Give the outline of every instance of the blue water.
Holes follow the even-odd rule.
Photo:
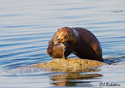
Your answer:
[[[0,88],[40,88],[44,87],[65,86],[82,86],[95,87],[99,86],[99,82],[112,82],[121,84],[120,88],[121,87],[125,88],[125,64],[124,66],[125,60],[125,5],[124,0],[66,0],[29,0],[31,1],[23,0],[1,0],[0,3]],[[116,60],[120,63],[124,63],[121,65],[114,65],[106,66],[99,69],[101,70],[95,69],[98,71],[92,70],[87,72],[79,73],[73,73],[75,74],[61,72],[51,72],[34,68],[16,69],[19,67],[30,65],[43,62],[49,62],[52,58],[48,55],[47,55],[45,51],[47,47],[48,42],[52,37],[58,28],[65,27],[65,26],[72,27],[83,27],[89,30],[96,35],[100,42],[103,50],[103,58],[106,59]],[[74,74],[80,75],[81,78],[78,76],[74,78],[74,77],[69,78],[66,74],[74,75]],[[74,57],[72,54],[70,57]],[[91,76],[86,74],[92,74]]]

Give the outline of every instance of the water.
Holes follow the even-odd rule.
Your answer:
[[[121,88],[125,86],[125,64],[125,45],[124,47],[125,41],[125,5],[124,0],[84,0],[29,0],[31,1],[25,0],[1,0],[0,3],[0,88],[40,88],[44,87],[65,86],[71,86],[76,87],[80,86],[85,87],[96,87],[101,86],[99,82],[119,83]],[[49,55],[47,55],[45,51],[47,47],[47,42],[51,39],[53,35],[59,27],[60,28],[65,26],[72,27],[83,27],[88,29],[96,35],[100,42],[103,50],[103,56],[106,60],[106,58],[119,61],[118,63],[123,63],[121,64],[105,66],[97,69],[91,69],[87,71],[79,73],[77,72],[72,73],[60,72],[50,72],[45,70],[41,70],[34,68],[17,69],[17,67],[20,67],[29,65],[43,62],[47,62],[52,59]]]

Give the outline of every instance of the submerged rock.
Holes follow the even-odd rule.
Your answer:
[[[61,58],[62,59],[58,58],[54,58],[56,59],[53,59],[47,63],[48,62],[45,62],[33,65],[35,67],[41,68],[53,71],[60,71],[67,72],[74,71],[72,72],[76,71],[80,71],[83,70],[81,71],[92,68],[96,68],[103,65],[105,65],[107,64],[102,62],[91,60],[86,59],[74,58],[69,58],[65,59]]]

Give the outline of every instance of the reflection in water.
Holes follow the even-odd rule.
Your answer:
[[[98,77],[102,77],[104,75],[96,73],[87,74],[89,73],[82,74],[79,72],[70,72],[66,74],[55,75],[51,76],[52,83],[50,83],[56,86],[82,86],[83,87],[84,86],[89,87],[96,86],[91,83],[93,82],[99,82],[97,81],[91,81],[94,79],[98,79]],[[92,72],[90,71],[94,72],[98,72],[100,70],[98,69],[89,69],[84,72],[89,72],[87,71]]]

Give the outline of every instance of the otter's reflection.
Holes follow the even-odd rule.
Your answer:
[[[94,74],[95,73],[91,74],[87,74],[88,71],[89,72],[97,72],[100,70],[98,69],[89,69],[85,71],[83,72],[84,74],[83,74],[80,72],[69,72],[66,74],[59,75],[55,75],[51,76],[52,83],[50,83],[56,86],[75,86],[88,87],[92,87],[95,85],[91,85],[93,84],[91,83],[95,81],[89,81],[92,79],[97,79],[97,77],[102,77],[102,74],[96,74],[98,73]],[[85,72],[86,72],[86,74],[84,73]]]

